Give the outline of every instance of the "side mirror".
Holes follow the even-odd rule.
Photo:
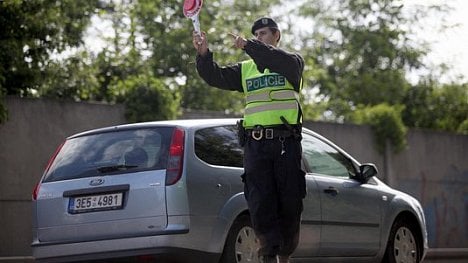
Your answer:
[[[360,170],[359,172],[358,179],[363,183],[367,183],[370,178],[377,175],[378,171],[375,165],[371,163],[368,163],[360,165],[359,170]]]

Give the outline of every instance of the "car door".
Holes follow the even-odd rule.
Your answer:
[[[303,211],[301,217],[301,221],[300,240],[299,244],[294,253],[293,257],[314,257],[318,256],[320,243],[321,229],[321,216],[320,197],[319,193],[318,186],[312,174],[306,174],[306,180],[307,194],[303,201]]]
[[[310,173],[316,182],[321,204],[321,232],[319,256],[366,256],[376,254],[380,245],[381,199],[378,192],[371,183],[363,184],[351,178],[356,174],[355,167],[351,160],[330,144],[316,137],[305,134],[303,141],[304,158]]]

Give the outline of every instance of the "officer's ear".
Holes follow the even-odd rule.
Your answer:
[[[271,28],[273,34],[277,44],[278,44],[281,38],[281,34],[279,30],[276,28]]]

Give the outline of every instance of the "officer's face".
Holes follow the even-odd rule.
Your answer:
[[[256,39],[266,44],[277,46],[279,40],[280,32],[278,31],[277,30],[274,34],[273,32],[270,28],[266,27],[258,29],[254,32],[255,34]]]

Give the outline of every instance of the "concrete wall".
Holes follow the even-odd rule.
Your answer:
[[[468,247],[468,136],[422,131],[409,131],[408,136],[408,149],[400,154],[390,156],[390,162],[394,179],[393,186],[416,197],[423,205],[426,217],[429,236],[429,244],[433,247]]]
[[[333,141],[361,162],[373,162],[379,167],[380,176],[393,187],[404,191],[416,197],[423,204],[428,224],[430,247],[445,248],[468,248],[468,136],[464,136],[445,133],[411,130],[408,135],[408,147],[404,152],[397,154],[388,153],[382,157],[374,148],[371,128],[365,126],[336,124],[317,122],[305,122],[305,126],[318,132]],[[31,256],[31,194],[35,184],[39,179],[48,160],[58,145],[69,135],[89,129],[124,123],[124,107],[120,105],[109,105],[27,99],[7,98],[7,106],[9,113],[9,120],[0,126],[0,257]],[[208,113],[190,112],[185,118],[201,117]]]
[[[333,141],[361,162],[371,162],[376,164],[379,170],[379,178],[384,180],[390,186],[412,195],[421,202],[425,213],[430,247],[435,248],[468,248],[468,136],[449,133],[409,129],[407,136],[408,147],[397,155],[388,150],[384,155],[379,154],[375,149],[370,128],[365,126],[341,125],[330,123],[323,123],[305,122],[305,126],[316,131]]]
[[[32,254],[30,246],[32,237],[31,226],[31,196],[33,188],[40,178],[45,167],[50,157],[67,136],[85,130],[117,124],[125,123],[124,112],[124,107],[120,105],[112,106],[100,104],[92,104],[69,102],[61,102],[48,100],[22,99],[9,97],[6,101],[10,119],[5,123],[0,125],[0,256],[23,256]]]

